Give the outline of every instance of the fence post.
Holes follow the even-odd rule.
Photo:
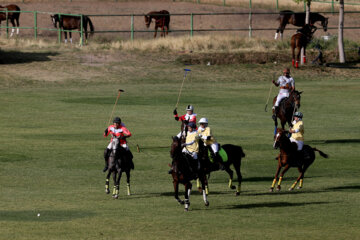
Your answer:
[[[197,3],[200,3],[200,0],[197,0]]]
[[[81,35],[80,39],[81,37],[80,42],[80,46],[83,46],[84,42],[84,34],[83,23],[84,25],[83,19],[83,15],[80,15],[81,20],[81,24],[80,37]]]
[[[279,9],[278,0],[276,0],[276,11],[280,10]]]
[[[223,6],[226,6],[226,0],[223,0]]]
[[[193,13],[191,13],[190,16],[191,17],[190,22],[190,36],[193,37]]]
[[[331,11],[333,15],[334,13],[334,0],[332,0],[331,7]]]
[[[9,9],[5,8],[6,14],[6,37],[9,38],[9,31],[8,16],[8,10]]]
[[[134,16],[132,13],[131,18],[131,41],[135,40],[134,39]]]
[[[34,35],[36,41],[37,39],[37,11],[34,11]]]
[[[61,23],[60,25],[61,19],[61,14],[59,13],[58,15],[59,19],[58,34],[58,42],[60,45],[61,41]]]
[[[250,6],[249,15],[249,38],[253,37],[252,36],[252,0],[249,0],[249,8]]]

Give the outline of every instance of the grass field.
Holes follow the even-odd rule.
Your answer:
[[[0,64],[0,230],[0,239],[256,239],[360,239],[360,192],[359,175],[360,111],[359,107],[360,73],[358,69],[321,68],[308,66],[292,72],[298,90],[303,91],[301,110],[304,114],[306,142],[330,155],[329,160],[318,157],[305,175],[304,189],[291,192],[286,190],[298,175],[297,170],[291,168],[284,178],[282,192],[268,193],[276,167],[275,156],[278,152],[272,149],[273,139],[273,123],[269,112],[263,112],[273,73],[279,75],[285,65],[265,64],[194,65],[186,66],[179,61],[179,54],[166,55],[166,52],[80,49],[75,47],[41,48],[30,46],[22,50],[2,45],[1,57],[12,56],[9,64]],[[187,104],[193,104],[198,117],[207,117],[219,142],[241,145],[246,153],[241,169],[244,178],[241,196],[235,197],[234,191],[227,189],[227,173],[219,172],[210,175],[210,207],[205,207],[200,194],[192,191],[190,212],[185,213],[173,198],[172,180],[168,173],[170,137],[178,132],[179,124],[173,119],[172,111],[176,102],[185,67],[192,69],[191,77],[186,80],[179,107],[181,113]],[[103,139],[102,134],[107,124],[119,88],[125,89],[115,110],[133,134],[130,141],[135,163],[131,181],[133,196],[127,196],[124,180],[120,187],[121,196],[117,201],[105,194],[102,152],[109,139]],[[136,153],[136,143],[143,150]],[[274,87],[272,97],[277,93]]]

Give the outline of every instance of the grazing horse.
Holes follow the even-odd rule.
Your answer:
[[[110,193],[109,186],[109,179],[112,172],[114,184],[113,189],[113,198],[117,199],[119,195],[119,188],[121,177],[123,172],[125,172],[127,177],[127,195],[131,195],[130,186],[130,172],[133,167],[132,159],[132,154],[128,154],[126,150],[120,146],[120,142],[119,139],[114,137],[111,151],[108,162],[108,172],[106,178],[105,190],[108,195]]]
[[[279,31],[281,39],[283,38],[283,32],[285,28],[286,25],[290,23],[291,24],[297,26],[302,27],[305,25],[305,21],[306,13],[302,12],[300,13],[296,13],[292,11],[288,10],[283,10],[285,11],[280,11],[280,16],[276,19],[280,21],[280,24],[277,30],[275,35],[275,39],[277,39]],[[311,11],[310,16],[310,20],[309,24],[312,25],[316,22],[320,21],[324,31],[326,32],[327,31],[328,19],[321,15],[317,13],[312,13]]]
[[[278,164],[274,179],[271,187],[269,192],[273,192],[276,183],[280,172],[281,168],[284,167],[283,171],[281,172],[279,180],[277,186],[277,191],[280,191],[281,187],[281,183],[284,175],[290,167],[297,167],[300,174],[296,181],[292,185],[289,189],[289,192],[293,190],[300,180],[299,186],[296,188],[300,190],[303,186],[303,182],[304,174],[308,167],[314,162],[315,158],[315,151],[319,152],[320,156],[328,159],[328,155],[317,149],[313,148],[308,145],[304,145],[302,151],[297,151],[297,147],[296,143],[291,142],[287,136],[288,132],[283,129],[278,129],[273,146],[275,150],[276,149],[280,148],[280,154],[277,156]]]
[[[11,21],[13,27],[12,30],[10,37],[12,37],[14,33],[16,26],[17,28],[17,34],[19,34],[19,25],[20,9],[17,5],[11,4],[12,5],[1,6],[0,4],[0,8],[6,8],[8,12],[8,16],[7,19]],[[5,10],[0,9],[1,13],[0,11],[0,24],[1,26],[1,21],[6,20],[6,14]],[[16,21],[16,25],[15,23]],[[15,11],[17,12],[14,12]]]
[[[56,15],[51,15],[51,18],[53,22],[55,28],[57,28],[57,23],[59,23],[59,28],[61,28],[64,30],[69,30],[77,29],[81,31],[81,20],[80,16],[74,16],[64,15],[54,14]],[[89,17],[85,15],[82,15],[83,27],[83,29],[85,33],[85,42],[87,42],[88,34],[87,27],[89,23],[90,31],[90,37],[94,32],[94,27]],[[67,42],[67,31],[64,31],[65,41],[66,44]],[[72,42],[72,32],[70,31],[69,33],[70,39],[71,44]],[[81,33],[80,34],[79,32],[80,36],[81,38]]]
[[[160,26],[162,33],[161,31],[161,36],[164,37],[165,37],[165,27],[166,29],[166,35],[168,35],[170,19],[170,13],[166,10],[162,10],[160,11],[153,11],[148,13],[144,16],[145,20],[146,27],[149,28],[153,17],[155,20],[155,28],[154,37],[155,39],[157,34],[157,30]]]
[[[292,120],[295,110],[300,108],[301,92],[295,90],[290,93],[288,98],[286,98],[282,99],[279,105],[278,111],[275,114],[275,110],[273,108],[273,114],[277,115],[274,121],[275,123],[275,127],[274,136],[276,133],[276,131],[278,124],[277,118],[279,118],[281,123],[282,128],[284,129],[286,122],[291,128],[292,124]],[[275,105],[276,100],[277,96],[276,96],[273,101],[273,105]]]
[[[172,159],[172,172],[171,172],[173,180],[174,192],[174,196],[178,203],[185,204],[185,211],[189,211],[190,201],[190,197],[192,186],[191,180],[195,180],[198,176],[202,184],[202,189],[203,198],[205,206],[209,206],[209,204],[205,190],[206,182],[206,175],[202,166],[198,170],[197,175],[191,170],[198,167],[194,166],[191,162],[192,159],[188,159],[182,152],[181,144],[184,140],[183,138],[179,139],[176,135],[173,139],[171,146],[170,155]],[[184,184],[185,188],[185,201],[181,200],[178,195],[179,183]]]
[[[229,183],[228,185],[230,189],[236,189],[236,196],[240,195],[240,191],[241,187],[242,177],[240,169],[241,165],[241,160],[245,155],[245,154],[240,146],[229,144],[224,145],[220,146],[220,151],[224,150],[226,154],[227,160],[222,162],[224,169],[229,175]],[[217,171],[220,169],[218,163],[210,161],[209,155],[210,147],[199,147],[199,157],[204,164],[205,172],[211,174],[209,173],[213,171]],[[229,168],[232,164],[237,174],[238,185],[237,187],[233,186],[233,171]],[[205,189],[208,195],[208,184]],[[204,145],[202,142],[198,145],[202,146]],[[198,183],[198,189],[200,186],[198,181]]]
[[[312,25],[306,24],[302,29],[298,30],[298,32],[292,36],[291,40],[292,58],[292,65],[297,68],[299,67],[299,63],[301,51],[302,48],[304,48],[304,54],[303,59],[305,64],[306,62],[306,47],[307,45],[311,40],[314,33],[317,29],[316,27]],[[295,59],[295,49],[297,49],[296,62]]]

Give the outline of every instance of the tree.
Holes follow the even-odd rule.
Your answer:
[[[344,43],[343,38],[344,18],[344,0],[339,0],[339,18],[338,35],[338,43],[339,59],[340,63],[345,63],[346,59],[345,61]]]

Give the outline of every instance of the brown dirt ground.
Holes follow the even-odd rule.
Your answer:
[[[79,2],[57,1],[56,4],[47,2],[39,3],[28,3],[17,3],[22,11],[41,11],[45,13],[38,13],[38,28],[54,28],[50,19],[50,12],[56,12],[78,14],[143,14],[150,11],[166,9],[172,13],[217,13],[221,12],[225,13],[240,12],[247,13],[249,9],[242,7],[234,7],[199,4],[186,2],[161,1],[109,2]],[[248,29],[249,15],[245,15],[205,16],[194,16],[194,29],[232,29],[237,28]],[[274,30],[258,31],[253,31],[252,36],[257,37],[270,39],[274,37],[275,30],[279,24],[276,20],[277,15],[269,14],[253,15],[252,23],[254,28],[265,28]],[[92,16],[91,18],[97,31],[130,30],[130,17],[99,17]],[[190,16],[172,16],[170,26],[172,30],[190,30]],[[93,36],[100,41],[119,40],[125,40],[130,38],[130,33],[98,33]],[[347,14],[345,21],[345,27],[360,27],[360,14]],[[20,19],[20,27],[34,27],[34,21],[33,13],[22,13]],[[226,32],[195,32],[194,35],[207,34],[232,34],[244,37],[248,37],[248,31]],[[57,35],[56,31],[38,30],[39,38],[57,39]],[[358,40],[360,36],[360,29],[353,29],[351,30],[345,30],[345,37],[354,40]],[[134,20],[135,30],[147,30],[142,16],[136,16]],[[338,15],[325,14],[329,19],[329,28],[337,28]],[[27,29],[22,29],[19,36],[33,37],[33,30]],[[152,33],[135,33],[135,38],[152,38]],[[284,39],[289,38],[295,31],[289,29],[285,31]],[[190,34],[188,32],[171,32],[171,36],[186,35]],[[253,12],[274,12],[274,10],[254,9]],[[327,34],[337,35],[337,29],[330,29]],[[315,35],[318,37],[325,34],[322,30],[318,30]],[[79,39],[78,34],[74,34],[74,40]],[[2,6],[7,3],[1,3]]]

